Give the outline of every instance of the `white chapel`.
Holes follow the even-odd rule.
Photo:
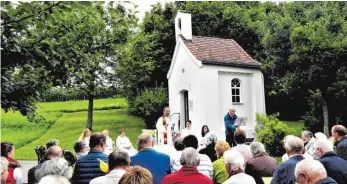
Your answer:
[[[175,25],[176,45],[170,68],[167,75],[169,87],[169,102],[172,113],[179,113],[180,117],[180,123],[175,124],[175,130],[181,130],[185,127],[185,123],[188,119],[192,121],[192,128],[199,134],[203,125],[207,125],[211,131],[215,132],[220,140],[225,140],[225,130],[223,117],[227,114],[229,107],[236,107],[236,114],[243,119],[241,128],[245,130],[248,138],[254,138],[255,113],[265,113],[264,77],[260,70],[260,63],[251,58],[233,39],[223,39],[210,37],[196,36],[192,36],[192,31],[191,14],[178,12],[175,21]]]

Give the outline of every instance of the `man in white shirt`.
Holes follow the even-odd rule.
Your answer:
[[[183,129],[181,133],[181,137],[183,137],[183,138],[189,135],[195,135],[191,127],[192,122],[190,121],[192,120],[188,120],[186,123],[186,128]]]
[[[108,155],[113,152],[113,142],[111,138],[109,136],[109,131],[105,129],[104,131],[103,129],[103,133],[106,137],[106,146],[104,152],[107,156]]]
[[[170,155],[170,161],[171,173],[173,173],[177,171],[182,168],[182,166],[180,162],[181,157],[182,153],[182,152],[185,148],[185,147],[183,143],[183,139],[182,137],[178,137],[174,142],[174,146],[176,150],[175,152]]]
[[[112,152],[108,157],[108,166],[110,170],[109,174],[108,174],[104,176],[98,177],[90,181],[90,184],[104,184],[108,183],[117,184],[119,183],[119,181],[125,173],[128,168],[130,168],[130,158],[128,154],[126,152],[122,151],[114,151],[116,152]]]
[[[170,114],[170,109],[169,107],[165,107],[163,110],[163,116],[160,117],[157,122],[156,126],[158,133],[158,137],[159,145],[165,145],[163,144],[172,145],[173,143],[172,136],[172,132],[171,128],[174,127],[175,123],[173,122],[169,116]],[[166,136],[165,138],[164,134],[165,132]]]

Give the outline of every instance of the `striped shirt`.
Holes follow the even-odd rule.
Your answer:
[[[347,160],[347,136],[346,136],[340,140],[337,144],[336,149],[337,155],[345,160]]]
[[[198,167],[197,168],[199,172],[210,178],[214,177],[213,176],[213,167],[212,163],[210,159],[207,155],[203,154],[199,154],[200,163]]]

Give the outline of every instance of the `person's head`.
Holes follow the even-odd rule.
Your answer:
[[[151,172],[144,168],[139,166],[135,166],[131,168],[122,176],[122,177],[119,182],[119,184],[152,184],[153,182],[153,178]]]
[[[315,150],[318,157],[321,158],[325,153],[333,151],[333,145],[331,141],[327,139],[318,139],[320,140],[316,140],[314,144]]]
[[[89,128],[85,128],[87,129],[84,129],[80,137],[80,140],[84,140],[86,137],[90,137],[91,133],[90,129]]]
[[[346,132],[346,128],[342,125],[335,125],[332,127],[331,134],[332,132],[332,137],[333,137],[335,141],[339,141],[340,140],[345,136],[346,136],[347,130]]]
[[[119,132],[120,136],[123,137],[125,136],[125,129],[120,129]]]
[[[46,158],[48,159],[52,159],[61,158],[62,156],[62,149],[58,146],[53,146],[49,147],[46,154]]]
[[[95,149],[100,151],[103,152],[106,146],[106,137],[101,133],[95,133],[91,135],[89,145],[91,149]]]
[[[70,184],[69,180],[66,178],[62,176],[54,175],[48,175],[46,176],[45,176],[40,180],[38,184]]]
[[[63,158],[55,158],[57,159],[52,159],[47,161],[43,163],[41,167],[36,173],[36,177],[38,181],[45,176],[50,175],[55,175],[62,176],[68,179],[70,179],[72,176],[73,171],[71,167],[69,167],[68,162]]]
[[[192,124],[191,120],[188,120],[186,123],[186,127],[189,128],[191,128],[191,124]]]
[[[264,153],[266,152],[265,149],[264,145],[260,142],[253,142],[250,144],[250,148],[253,156],[254,156],[259,153]]]
[[[106,130],[102,130],[104,131],[102,132],[106,137],[109,136],[109,131],[105,129]]]
[[[10,142],[1,142],[1,156],[5,157],[14,158],[15,150],[15,149],[14,145]]]
[[[181,137],[179,137],[175,139],[174,143],[174,147],[177,151],[181,151],[185,149],[185,146],[183,142],[183,138]]]
[[[234,133],[235,140],[237,144],[244,144],[246,139],[246,133],[245,131],[238,128]]]
[[[6,181],[8,177],[9,174],[8,169],[9,162],[8,161],[5,157],[1,157],[0,163],[1,175],[1,183],[6,183]]]
[[[47,141],[46,145],[46,149],[47,149],[52,146],[58,146],[59,145],[59,141],[57,140],[51,140]]]
[[[244,158],[239,151],[235,150],[227,150],[224,154],[224,161],[227,173],[230,174],[234,171],[240,170],[238,169],[244,170]]]
[[[186,148],[191,147],[195,149],[199,148],[198,147],[198,138],[197,140],[196,136],[192,135],[189,135],[185,137],[184,136],[183,143],[185,147]]]
[[[201,134],[203,138],[209,131],[209,129],[207,125],[203,125],[202,127]]]
[[[213,133],[211,133],[207,135],[207,137],[206,142],[207,140],[206,145],[209,145],[217,142],[217,136]]]
[[[216,145],[215,146],[216,154],[218,158],[222,157],[224,154],[224,152],[230,149],[230,146],[228,142],[224,141],[217,141]]]
[[[327,137],[324,133],[320,132],[318,132],[314,134],[317,141],[318,140],[323,139],[327,139]]]
[[[197,150],[191,147],[184,149],[181,156],[180,161],[181,165],[184,166],[193,166],[197,167],[200,163],[199,155],[198,154]]]
[[[138,137],[138,141],[137,143],[139,152],[140,151],[146,147],[153,147],[154,144],[152,135],[148,133],[143,133]]]
[[[310,141],[313,136],[312,132],[307,130],[305,131],[303,131],[301,135],[301,138],[305,143]]]
[[[87,152],[86,145],[85,141],[76,141],[74,145],[74,149],[76,153],[83,153]]]
[[[289,156],[297,154],[303,154],[304,148],[304,143],[300,138],[295,136],[292,136],[288,138],[285,143],[285,148],[288,155]]]
[[[233,116],[235,115],[236,109],[232,107],[230,108],[229,109],[229,114]]]
[[[108,165],[110,170],[118,168],[123,168],[124,170],[128,168],[130,165],[130,158],[127,152],[123,151],[113,151],[108,157]]]
[[[324,167],[319,161],[311,159],[305,159],[296,164],[295,171],[296,172],[294,172],[296,180],[298,183],[299,184],[314,184],[319,180],[326,178],[327,178],[327,174],[325,169]]]
[[[170,108],[169,107],[165,107],[163,110],[163,116],[167,116],[166,117],[170,115]]]

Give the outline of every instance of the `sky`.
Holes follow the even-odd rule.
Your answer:
[[[150,11],[152,5],[156,4],[158,2],[162,2],[163,5],[165,2],[169,2],[171,0],[132,0],[130,1],[137,5],[138,5],[137,10],[139,11],[138,16],[140,19],[141,22],[145,15],[145,12]]]

